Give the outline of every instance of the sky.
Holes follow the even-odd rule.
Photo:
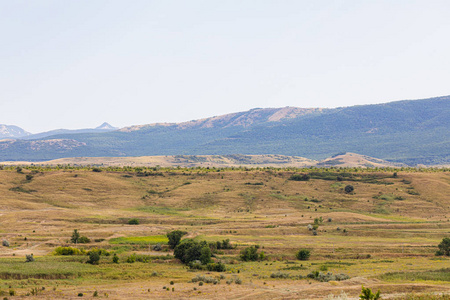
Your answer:
[[[88,0],[66,1],[57,0],[21,1],[0,0],[0,124],[17,125],[33,133],[60,128],[93,128],[106,121],[118,127],[159,122],[180,122],[262,107],[339,107],[450,95],[450,17],[450,1],[379,0],[367,1],[238,0],[143,1]]]

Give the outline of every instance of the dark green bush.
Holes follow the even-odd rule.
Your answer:
[[[139,219],[135,218],[133,218],[129,220],[128,223],[130,225],[139,225],[140,221],[139,223]]]
[[[217,263],[209,263],[207,266],[208,271],[224,272],[226,271],[226,267],[224,263],[219,262]]]
[[[78,243],[89,243],[91,242],[89,238],[85,236],[80,236],[78,240]]]
[[[89,254],[89,260],[86,262],[93,265],[98,265],[100,260],[100,253],[96,251],[91,251]]]
[[[240,257],[243,261],[257,261],[259,256],[257,252],[258,251],[258,247],[254,246],[252,246],[241,250]]]
[[[177,230],[167,233],[168,243],[171,249],[173,249],[180,243],[182,236],[183,236],[187,234],[187,232],[178,230]]]
[[[302,249],[298,251],[296,255],[296,258],[299,260],[305,261],[309,259],[310,257],[310,250],[304,249]]]
[[[112,262],[118,264],[119,262],[119,258],[116,253],[113,255],[112,261],[114,261]]]
[[[354,191],[354,187],[351,185],[346,185],[344,189],[346,193],[352,193]]]
[[[29,254],[31,255],[26,255],[26,262],[34,262],[35,260],[33,254]]]

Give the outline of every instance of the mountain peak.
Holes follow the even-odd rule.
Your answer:
[[[27,136],[32,134],[28,132],[17,126],[11,125],[0,124],[0,138],[17,138]]]
[[[106,122],[104,122],[104,123],[94,129],[107,130],[112,130],[117,129],[117,127],[113,127],[113,126]]]

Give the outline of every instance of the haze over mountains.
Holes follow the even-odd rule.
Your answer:
[[[258,108],[247,111],[180,123],[163,123],[133,126],[115,130],[107,125],[105,130],[99,128],[88,131],[53,131],[43,134],[17,136],[22,139],[0,141],[0,161],[17,160],[39,161],[70,157],[110,157],[164,155],[188,155],[273,154],[304,157],[316,160],[321,160],[341,152],[352,152],[410,165],[423,164],[444,164],[450,162],[450,96],[420,100],[400,101],[374,105],[364,105],[331,109],[314,108],[310,109],[292,107],[276,108]]]
[[[58,129],[40,133],[34,134],[26,131],[19,127],[12,125],[8,125],[0,124],[0,138],[17,138],[30,140],[33,139],[39,139],[59,134],[64,134],[87,133],[97,133],[106,132],[119,129],[113,126],[106,122],[103,123],[103,124],[95,128],[77,129],[73,130],[67,129]]]

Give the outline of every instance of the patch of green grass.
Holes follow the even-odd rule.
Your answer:
[[[163,244],[167,244],[168,242],[168,238],[164,235],[158,235],[154,236],[148,236],[126,237],[122,237],[110,239],[109,242],[112,244],[130,244],[134,245],[155,244],[159,243]]]
[[[340,182],[338,182],[331,184],[330,187],[333,188],[339,188],[344,186],[344,183]]]
[[[38,257],[33,263],[26,263],[23,258],[17,258],[1,259],[0,268],[0,278],[4,280],[9,279],[25,279],[29,278],[46,279],[65,279],[74,278],[89,274],[98,273],[98,271],[95,266],[83,263],[87,260],[85,256],[80,256],[78,257],[63,258],[49,257]]]
[[[450,282],[450,268],[444,268],[444,269],[424,271],[402,272],[394,272],[386,273],[380,276],[380,279],[388,281],[441,281]]]

